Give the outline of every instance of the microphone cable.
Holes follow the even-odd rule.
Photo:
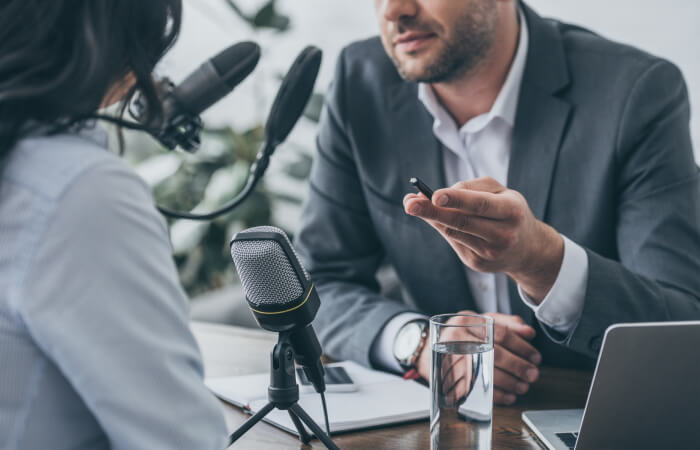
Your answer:
[[[231,211],[236,208],[246,200],[253,192],[256,186],[262,177],[262,173],[253,167],[244,187],[237,195],[236,197],[227,204],[216,210],[208,213],[198,214],[191,212],[174,211],[157,204],[157,209],[163,214],[172,218],[205,221],[212,220]]]
[[[324,392],[321,392],[320,395],[321,397],[324,416],[326,429],[326,432],[330,438],[331,434],[329,423],[329,418],[328,414],[326,401]]]
[[[190,212],[184,212],[171,210],[157,204],[157,209],[163,214],[171,218],[206,221],[214,219],[229,212],[237,207],[242,203],[250,196],[265,172],[269,163],[269,158],[265,161],[259,156],[255,163],[251,166],[246,184],[233,200],[221,207],[209,213],[197,214]],[[143,131],[150,134],[154,133],[156,129],[147,127],[143,125],[133,122],[103,114],[94,114],[83,119],[88,120],[92,119],[105,121],[122,128],[138,131]],[[262,151],[258,154],[262,156],[266,152],[271,152],[271,145],[264,143]]]

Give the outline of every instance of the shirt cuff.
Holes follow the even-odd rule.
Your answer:
[[[564,242],[564,256],[560,270],[553,286],[542,302],[538,306],[518,285],[518,291],[525,304],[533,310],[537,319],[545,325],[560,333],[568,334],[578,321],[583,311],[589,267],[587,254],[583,248],[562,235]]]
[[[373,364],[377,367],[395,373],[404,373],[402,368],[394,356],[393,349],[394,341],[400,330],[406,324],[415,320],[427,320],[428,316],[410,312],[398,314],[388,321],[380,332],[379,336],[375,340],[370,351],[370,358]]]

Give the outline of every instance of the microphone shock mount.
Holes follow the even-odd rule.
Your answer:
[[[174,150],[178,146],[191,154],[197,151],[201,144],[200,136],[203,129],[203,121],[199,115],[180,112],[173,117],[168,117],[168,110],[185,111],[181,108],[173,108],[179,103],[175,93],[175,85],[169,78],[165,77],[157,82],[159,94],[163,99],[165,121],[162,128],[152,134],[160,143],[170,150]],[[129,106],[129,114],[138,122],[142,122],[147,110],[145,98],[139,93]]]

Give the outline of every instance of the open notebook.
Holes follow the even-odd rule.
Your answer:
[[[334,363],[344,368],[357,386],[357,391],[344,393],[326,392],[331,433],[341,432],[429,418],[430,392],[428,388],[414,381],[405,380],[397,376],[365,368],[353,362]],[[209,378],[205,381],[210,390],[223,400],[245,409],[253,414],[267,404],[267,390],[269,382],[269,373],[251,375],[216,378]],[[319,394],[301,392],[299,404],[319,425],[324,423],[321,401]],[[287,411],[274,410],[265,417],[266,421],[291,433],[297,433]]]

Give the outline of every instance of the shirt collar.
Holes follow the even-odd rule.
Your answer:
[[[521,9],[519,15],[521,27],[518,46],[511,67],[504,83],[490,111],[482,116],[478,116],[476,122],[469,121],[462,128],[469,132],[475,132],[484,127],[495,117],[499,117],[508,123],[511,127],[514,126],[519,96],[529,48],[529,32],[525,17]],[[434,129],[443,127],[446,121],[455,123],[439,101],[430,85],[426,83],[419,83],[418,90],[418,97],[435,120]]]
[[[101,147],[108,149],[109,145],[109,135],[106,129],[95,119],[89,119],[63,128],[40,123],[35,121],[31,121],[26,124],[21,135],[30,138],[46,136],[70,134],[75,135],[84,139],[88,140]]]

